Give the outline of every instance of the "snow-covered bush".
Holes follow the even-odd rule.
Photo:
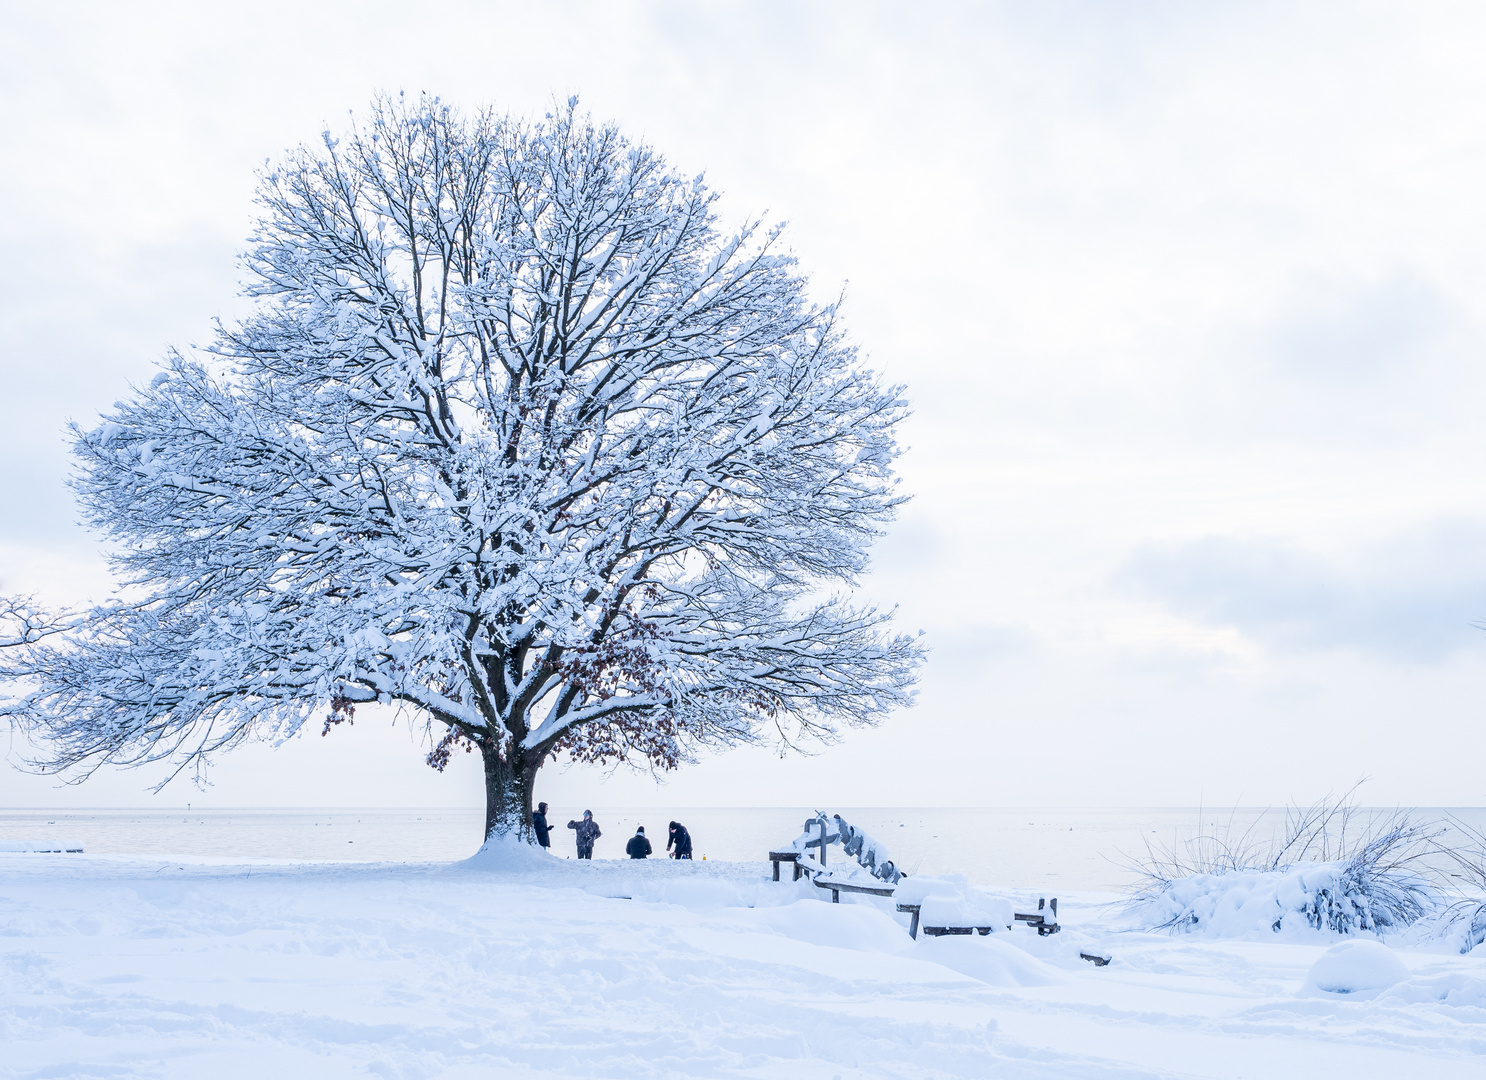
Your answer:
[[[1235,838],[1231,832],[1201,835],[1161,851],[1151,847],[1135,867],[1141,874],[1133,905],[1142,921],[1151,927],[1235,936],[1300,927],[1346,934],[1402,928],[1444,908],[1442,890],[1425,872],[1421,861],[1429,852],[1439,830],[1401,813],[1365,816],[1351,800],[1354,790],[1341,798],[1327,798],[1308,808],[1290,808],[1283,832],[1268,838],[1256,836],[1252,827]]]
[[[1148,926],[1183,931],[1201,931],[1221,936],[1242,936],[1300,926],[1342,934],[1389,929],[1408,925],[1437,908],[1438,891],[1424,875],[1405,870],[1373,874],[1364,860],[1351,860],[1325,863],[1303,863],[1279,869],[1237,869],[1178,878],[1136,900],[1137,906]]]
[[[1452,816],[1447,819],[1444,832],[1453,834],[1449,843],[1442,843],[1437,837],[1430,843],[1435,852],[1449,861],[1456,868],[1449,876],[1460,895],[1447,908],[1440,918],[1440,936],[1455,937],[1463,954],[1486,942],[1486,833]]]

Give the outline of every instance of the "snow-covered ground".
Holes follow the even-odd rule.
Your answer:
[[[1319,989],[1306,976],[1336,938],[1229,941],[1134,932],[1111,896],[1061,897],[1062,933],[1042,940],[1025,927],[987,937],[911,940],[889,901],[846,897],[835,907],[807,883],[772,883],[767,864],[537,861],[500,865],[488,857],[451,865],[284,863],[78,855],[0,854],[0,1077],[219,1078],[757,1077],[824,1078],[1197,1076],[1262,1078],[1481,1077],[1486,1074],[1486,955],[1394,949],[1409,976],[1384,988],[1339,995]],[[1391,971],[1389,960],[1364,951],[1328,961],[1325,971]],[[1080,948],[1111,953],[1114,962],[1100,969],[1078,958]],[[1022,911],[1034,893],[1000,893]]]

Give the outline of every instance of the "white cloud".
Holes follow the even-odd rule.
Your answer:
[[[1486,611],[1486,567],[1480,558],[1486,547],[1486,522],[1447,522],[1366,550],[1331,558],[1284,543],[1211,537],[1180,544],[1143,546],[1124,566],[1119,580],[1182,614],[1207,625],[1233,627],[1277,651],[1351,649],[1391,663],[1439,663],[1462,649],[1486,654],[1486,634],[1479,626]]]

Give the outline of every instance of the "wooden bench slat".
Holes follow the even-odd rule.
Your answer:
[[[781,862],[788,862],[794,866],[793,880],[798,880],[807,870],[800,865],[801,854],[797,851],[771,851],[768,856],[773,866],[773,880],[777,882],[780,878],[779,866]]]
[[[894,896],[895,888],[891,886],[869,886],[837,881],[822,880],[818,877],[812,880],[815,887],[832,890],[832,903],[839,903],[839,895],[841,891],[861,893],[887,897]]]

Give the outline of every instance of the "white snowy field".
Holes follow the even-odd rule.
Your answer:
[[[484,857],[450,864],[326,863],[5,854],[0,855],[0,1077],[219,1078],[730,1077],[1070,1077],[1468,1077],[1480,1080],[1486,1061],[1486,946],[1465,957],[1446,950],[1396,950],[1408,976],[1389,988],[1338,996],[1307,984],[1307,973],[1335,938],[1223,941],[1135,932],[1107,893],[1062,898],[1062,933],[1042,940],[1025,927],[987,937],[911,940],[889,902],[863,898],[833,906],[807,883],[770,882],[767,863],[579,862],[546,858],[515,868]],[[1113,963],[1099,969],[1077,957],[1081,948],[1112,953]],[[1021,911],[1035,894],[1002,892]]]

